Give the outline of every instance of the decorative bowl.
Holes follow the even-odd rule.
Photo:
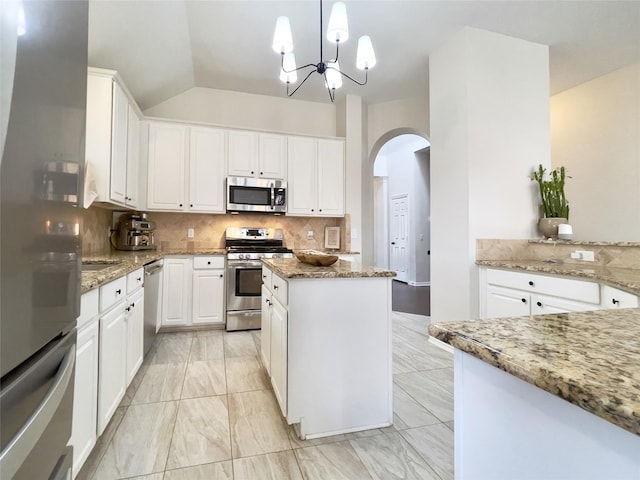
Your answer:
[[[338,260],[338,256],[317,251],[313,250],[301,250],[295,252],[295,255],[301,262],[316,266],[329,266],[333,264]]]

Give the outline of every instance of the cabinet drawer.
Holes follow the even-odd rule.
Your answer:
[[[272,274],[272,281],[271,283],[272,287],[272,291],[275,297],[284,305],[288,305],[288,285],[287,281],[281,278],[277,274]]]
[[[122,277],[117,279],[100,287],[100,312],[104,312],[121,300],[125,298],[127,283],[127,276]]]
[[[81,297],[80,315],[77,320],[77,329],[79,330],[99,314],[99,289],[95,289],[84,293]]]
[[[144,278],[144,268],[140,268],[130,273],[127,276],[127,295],[142,287]]]
[[[207,269],[224,268],[225,256],[203,256],[195,255],[193,261],[193,269]]]
[[[268,268],[264,266],[262,268],[262,282],[271,292],[272,288],[272,271]]]
[[[533,293],[540,293],[564,298],[573,300],[598,304],[600,303],[600,298],[599,285],[594,282],[585,281],[552,276],[533,274],[528,272],[519,272],[495,269],[487,269],[487,281],[489,284],[522,290]]]
[[[637,308],[639,305],[639,298],[635,295],[607,285],[603,285],[602,290],[602,307],[606,309],[609,308]]]

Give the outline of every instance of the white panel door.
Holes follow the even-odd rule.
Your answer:
[[[286,179],[287,157],[287,136],[282,135],[259,133],[259,152],[258,173],[260,177],[267,178]]]
[[[140,131],[140,120],[131,105],[128,105],[128,116],[127,153],[127,163],[126,192],[125,201],[126,205],[134,208],[138,207],[139,182],[140,180],[139,173],[140,157],[139,153]]]
[[[229,176],[258,176],[257,167],[257,133],[248,131],[244,131],[228,130],[228,152],[227,156],[228,166],[227,166]]]
[[[287,310],[274,297],[271,307],[271,360],[270,364],[271,376],[271,381],[276,398],[280,406],[283,416],[287,418],[287,389],[288,375],[287,364],[288,358],[287,345],[288,337]]]
[[[128,114],[129,106],[128,100],[123,90],[117,83],[113,82],[112,133],[111,158],[110,193],[110,197],[112,201],[124,204],[126,199],[127,157]]]
[[[269,377],[271,374],[271,313],[272,296],[270,290],[263,284],[261,288],[261,295],[262,305],[261,309],[262,313],[261,326],[261,356],[263,365]]]
[[[409,258],[409,198],[408,194],[394,195],[391,200],[391,227],[390,238],[391,243],[390,248],[391,269],[397,272],[397,280],[408,282]]]
[[[287,194],[287,215],[311,216],[315,216],[317,208],[317,140],[313,138],[299,137],[289,137],[288,141],[287,166],[288,175]]]
[[[224,305],[224,270],[220,269],[212,270],[194,270],[193,275],[193,307],[192,324],[222,324],[225,320],[223,305]]]
[[[485,311],[482,316],[486,318],[515,317],[529,315],[530,313],[530,297],[529,293],[511,289],[490,285],[486,286],[486,298]]]
[[[224,203],[225,193],[225,170],[226,130],[207,128],[190,128],[190,135],[189,165],[190,179],[189,198],[190,196],[189,210],[213,213],[225,213],[226,207]]]
[[[345,167],[344,162],[344,142],[340,140],[336,140],[318,139],[318,215],[335,217],[344,215],[345,193],[344,171]]]
[[[182,326],[190,324],[189,311],[190,313],[191,287],[192,260],[189,258],[165,258],[164,262],[163,271],[162,320],[162,326]]]
[[[185,177],[188,128],[184,126],[160,123],[151,123],[149,127],[148,189],[148,210],[173,211],[182,211],[186,209],[185,200]]]
[[[127,298],[126,322],[127,326],[127,385],[132,381],[143,361],[144,315],[144,289],[140,289],[139,291]]]

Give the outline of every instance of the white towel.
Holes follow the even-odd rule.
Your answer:
[[[97,186],[94,174],[94,170],[92,164],[88,161],[86,161],[85,166],[84,193],[83,207],[86,209],[91,205],[98,196]]]

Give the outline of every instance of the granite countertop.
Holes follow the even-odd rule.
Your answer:
[[[331,266],[315,266],[304,263],[295,258],[292,259],[263,259],[263,263],[283,278],[293,279],[314,278],[355,278],[378,277],[395,277],[396,273],[392,271],[381,269],[376,267],[366,266],[344,260],[339,260]]]
[[[146,250],[132,251],[114,251],[101,255],[92,255],[83,257],[83,264],[103,264],[105,263],[113,265],[103,269],[94,271],[83,271],[81,278],[81,294],[98,287],[103,284],[121,277],[151,262],[169,255],[226,255],[225,249],[173,249],[161,251]]]
[[[567,401],[632,433],[640,435],[640,317],[640,309],[605,310],[471,321],[437,323],[429,326],[429,333],[436,338]]]
[[[636,269],[614,268],[595,265],[589,265],[570,263],[554,263],[541,261],[513,260],[477,260],[476,265],[528,271],[542,273],[577,277],[590,279],[602,282],[640,296],[640,270]]]

